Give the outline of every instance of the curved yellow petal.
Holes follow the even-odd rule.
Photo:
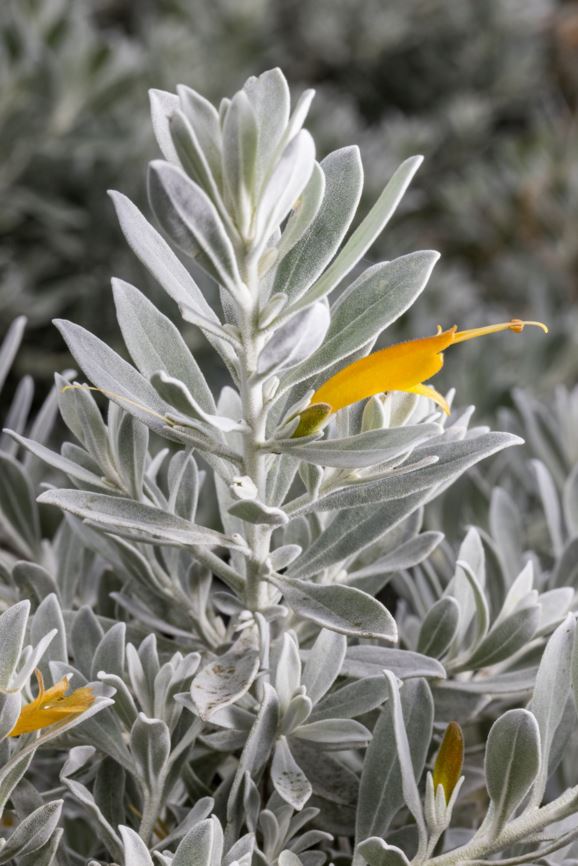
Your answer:
[[[430,378],[440,371],[443,365],[443,351],[452,343],[455,331],[451,329],[434,336],[395,344],[352,363],[333,376],[316,391],[312,398],[313,403],[329,403],[334,412],[348,405],[382,392],[410,389]]]
[[[32,701],[22,707],[19,717],[9,736],[14,737],[44,728],[69,717],[74,717],[83,713],[94,703],[95,695],[90,687],[82,687],[67,695],[69,684],[69,677],[64,677],[50,689],[45,690],[42,676],[40,671],[36,671],[39,690],[37,697]]]
[[[421,384],[406,390],[406,393],[412,393],[429,398],[431,400],[441,407],[441,408],[446,415],[450,415],[450,407],[446,399],[431,385]]]

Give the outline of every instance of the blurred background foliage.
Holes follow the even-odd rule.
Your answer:
[[[547,395],[557,383],[573,384],[577,369],[578,220],[578,2],[551,0],[271,0],[5,0],[0,6],[0,336],[17,313],[26,313],[31,323],[15,369],[48,384],[53,372],[69,363],[50,318],[61,314],[87,326],[114,345],[117,339],[108,279],[115,274],[135,283],[163,303],[121,238],[105,189],[117,187],[143,206],[146,198],[144,164],[155,152],[148,112],[147,87],[170,89],[184,81],[213,100],[237,88],[247,76],[279,64],[296,90],[311,86],[318,90],[309,125],[322,154],[353,142],[360,145],[367,176],[368,196],[375,196],[401,159],[420,151],[427,158],[400,212],[373,254],[389,259],[417,248],[434,247],[443,253],[426,293],[401,324],[398,335],[431,333],[436,324],[469,326],[518,316],[548,321],[553,335],[531,334],[462,347],[449,357],[446,384],[458,387],[457,405],[473,401],[490,416],[509,402],[512,385],[527,385]]]

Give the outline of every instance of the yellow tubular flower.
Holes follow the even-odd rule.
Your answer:
[[[69,684],[69,677],[64,677],[51,688],[45,690],[42,674],[37,669],[36,674],[39,692],[36,698],[31,702],[23,706],[17,721],[9,736],[14,737],[29,733],[49,726],[53,724],[82,714],[94,703],[95,695],[90,687],[80,688],[67,695]]]
[[[457,325],[445,331],[440,328],[435,336],[408,341],[390,346],[352,363],[327,380],[313,395],[311,404],[329,404],[333,412],[381,392],[398,391],[418,394],[432,399],[449,415],[449,407],[444,397],[431,386],[424,383],[440,371],[444,362],[443,352],[452,345],[482,336],[508,330],[521,333],[525,326],[537,326],[547,333],[547,328],[543,323],[514,320],[507,322],[458,332]]]

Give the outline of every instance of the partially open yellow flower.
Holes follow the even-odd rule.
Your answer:
[[[67,695],[69,684],[69,677],[64,677],[51,688],[45,690],[42,674],[37,669],[36,674],[39,692],[36,698],[31,702],[23,706],[16,724],[9,734],[10,738],[35,731],[83,713],[94,703],[95,695],[90,687],[82,687]]]
[[[440,371],[444,362],[443,352],[452,345],[478,337],[507,330],[520,333],[526,325],[539,327],[547,334],[548,328],[543,323],[514,320],[507,322],[458,332],[457,325],[445,331],[440,327],[436,335],[392,345],[348,365],[324,383],[313,395],[311,404],[328,404],[333,412],[381,392],[398,391],[423,395],[433,400],[449,415],[449,407],[445,398],[431,386],[424,383]]]

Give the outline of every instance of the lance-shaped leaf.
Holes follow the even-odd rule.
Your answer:
[[[62,335],[71,353],[92,384],[102,390],[108,398],[119,404],[124,409],[150,427],[161,433],[167,424],[165,416],[166,403],[160,399],[154,388],[142,375],[102,341],[85,329],[73,323],[57,319],[55,323]]]
[[[505,448],[520,443],[521,439],[511,434],[495,432],[482,434],[459,442],[444,442],[418,448],[414,453],[414,458],[418,461],[413,471],[387,474],[375,480],[361,480],[335,492],[323,496],[300,509],[299,513],[352,508],[404,497],[423,490],[452,482],[468,469],[480,461]],[[437,458],[436,462],[429,465],[422,464],[422,459]],[[412,467],[404,467],[407,471]]]
[[[438,600],[430,609],[424,619],[420,630],[417,648],[419,652],[437,658],[443,656],[455,637],[459,622],[460,610],[457,603],[453,597],[448,596]]]
[[[123,842],[124,850],[124,858],[125,866],[153,866],[153,862],[148,849],[138,834],[130,828],[125,826],[120,826],[119,829]]]
[[[378,675],[385,668],[391,671],[401,680],[419,677],[424,677],[436,679],[443,679],[447,676],[441,663],[434,659],[413,651],[370,645],[361,644],[348,647],[342,668],[342,675],[357,678]]]
[[[264,696],[257,716],[246,741],[245,746],[241,755],[229,797],[227,808],[228,821],[237,818],[238,800],[246,772],[256,781],[258,781],[271,754],[277,736],[279,719],[279,702],[275,690],[268,683],[264,683],[263,688]]]
[[[257,169],[257,182],[261,181],[263,176],[270,167],[272,160],[277,153],[287,129],[290,113],[290,93],[286,78],[279,67],[264,71],[260,76],[250,76],[243,86],[243,91],[248,97],[256,118],[258,130],[257,153],[256,165]]]
[[[13,431],[9,430],[8,435],[16,442],[50,466],[79,481],[84,485],[110,491],[110,485],[103,481],[102,477],[96,474],[79,463],[60,454],[33,440],[24,437]]]
[[[30,603],[27,599],[9,607],[0,617],[0,689],[7,690],[10,686],[13,674],[16,669],[22,651],[30,609]]]
[[[0,390],[1,390],[11,368],[21,343],[27,321],[25,316],[19,316],[11,324],[0,346]]]
[[[293,301],[303,295],[319,276],[336,253],[354,217],[360,198],[363,185],[363,172],[358,147],[347,147],[329,154],[321,163],[326,182],[325,194],[317,215],[301,239],[282,260],[276,274],[273,291],[278,292],[285,291]]]
[[[247,235],[251,222],[255,192],[255,176],[258,136],[257,120],[251,103],[245,92],[241,90],[235,94],[228,109],[222,128],[223,170],[223,180],[229,194],[229,200],[236,215],[236,221],[243,236]]]
[[[245,426],[243,421],[237,421],[223,415],[212,414],[205,411],[184,383],[161,370],[153,373],[150,377],[151,383],[160,397],[167,403],[167,419],[175,422],[180,426],[186,427],[192,418],[202,430],[206,432],[206,426],[222,432],[238,432],[244,430]],[[174,407],[177,412],[172,412],[169,407]]]
[[[353,719],[329,718],[306,723],[299,726],[292,733],[292,738],[297,737],[317,744],[319,749],[325,751],[341,751],[353,748],[364,748],[371,739],[371,732],[363,725]]]
[[[426,560],[432,552],[440,543],[444,537],[442,533],[431,531],[421,533],[397,546],[393,546],[392,550],[368,565],[350,572],[350,577],[356,584],[363,583],[362,578],[380,575],[386,575],[390,573],[412,568]]]
[[[346,719],[364,715],[381,706],[387,698],[388,692],[382,675],[373,676],[366,676],[362,679],[350,683],[329,693],[315,705],[311,714],[310,721],[313,722],[322,719]]]
[[[569,532],[573,536],[578,536],[578,465],[576,465],[571,472],[564,485],[563,496],[564,513]]]
[[[213,173],[200,143],[199,138],[195,129],[184,112],[177,109],[170,117],[170,131],[172,139],[180,164],[188,175],[203,188],[215,203],[220,202],[220,194]]]
[[[347,648],[347,639],[342,635],[330,630],[322,629],[316,639],[307,657],[300,683],[305,686],[307,695],[311,700],[315,704],[327,693],[340,673]],[[336,712],[333,717],[339,717]]]
[[[114,204],[121,228],[130,246],[140,260],[171,298],[178,304],[193,307],[195,311],[215,326],[221,325],[218,318],[190,274],[161,235],[145,218],[136,206],[126,196],[113,190],[110,194]]]
[[[170,866],[207,866],[207,864],[220,864],[222,859],[224,840],[220,823],[216,816],[202,821],[186,835],[179,845]]]
[[[317,215],[325,193],[325,176],[319,164],[315,162],[310,179],[299,199],[292,206],[292,212],[285,226],[277,247],[277,260],[280,261],[295,245],[304,235]]]
[[[516,611],[491,630],[478,646],[467,662],[468,669],[473,669],[491,666],[512,656],[532,639],[538,627],[540,616],[540,609],[538,604],[528,606]]]
[[[170,732],[165,722],[155,718],[149,718],[141,712],[133,724],[130,734],[131,751],[138,769],[140,777],[149,791],[155,791],[162,782],[166,769],[171,747]]]
[[[486,783],[491,802],[490,824],[493,836],[498,836],[508,820],[526,796],[535,780],[540,766],[540,734],[537,722],[533,714],[525,709],[512,709],[503,714],[491,728],[486,745],[485,768]]]
[[[279,448],[301,459],[318,465],[342,468],[360,468],[372,466],[400,456],[435,436],[440,434],[441,430],[437,424],[419,424],[421,425],[367,431],[354,436],[316,441],[306,445],[300,445],[298,437],[283,444],[277,443]]]
[[[127,347],[134,362],[144,376],[148,378],[155,372],[161,370],[170,376],[182,381],[206,412],[214,413],[216,409],[212,394],[200,369],[179,331],[171,321],[165,316],[137,289],[125,281],[113,279],[113,291],[118,321]]]
[[[373,738],[366,752],[362,772],[357,810],[356,839],[359,842],[375,835],[383,836],[403,803],[405,791],[409,788],[407,777],[409,773],[415,778],[419,778],[423,770],[431,738],[433,719],[433,702],[430,690],[423,679],[406,681],[400,693],[400,703],[394,707],[391,698],[384,706],[374,729]],[[400,729],[403,724],[408,747],[400,754],[396,745]],[[413,801],[415,794],[414,790],[407,805],[419,810]]]
[[[303,192],[312,174],[315,158],[315,145],[311,136],[306,130],[300,130],[286,146],[277,163],[262,193],[255,215],[255,230],[257,239],[267,240],[287,217],[294,203]]]
[[[546,646],[538,669],[533,696],[528,708],[536,718],[540,732],[541,754],[541,764],[538,778],[532,794],[532,801],[536,806],[541,802],[549,772],[549,757],[555,735],[563,716],[571,685],[572,654],[576,627],[574,615],[569,613],[564,621],[551,636]]]
[[[294,315],[273,334],[259,358],[259,372],[263,375],[276,373],[295,366],[311,355],[322,344],[330,324],[330,315],[327,305],[323,303],[317,303]]]
[[[323,343],[315,353],[287,378],[284,388],[312,378],[364,348],[372,345],[377,337],[409,308],[423,290],[439,257],[439,253],[432,251],[419,251],[388,262],[383,262],[369,268],[349,287],[332,307],[331,324]]]
[[[190,691],[192,699],[202,719],[207,720],[217,711],[234,703],[248,691],[255,679],[259,668],[259,653],[245,635],[239,639],[227,653],[217,657],[202,668],[193,679]]]
[[[0,852],[0,864],[7,864],[16,857],[20,858],[37,851],[46,844],[55,830],[59,821],[63,803],[63,800],[56,800],[41,806],[34,811],[23,820],[12,834]]]
[[[30,478],[18,461],[10,455],[0,452],[0,529],[18,556],[23,559],[35,559],[40,557],[40,525],[38,512],[34,502],[34,494]]]
[[[420,156],[415,156],[402,163],[392,177],[370,211],[349,239],[332,264],[302,298],[301,303],[305,305],[331,292],[356,265],[383,230],[396,209],[415,173],[424,159]]]
[[[79,746],[71,749],[60,774],[60,779],[74,798],[89,814],[98,823],[98,829],[107,847],[115,858],[121,858],[122,844],[118,835],[99,807],[93,794],[87,787],[70,777],[94,759],[96,751],[93,746]]]
[[[312,786],[293,756],[286,739],[283,735],[276,742],[271,769],[271,781],[280,797],[297,811],[301,811],[312,795]]]
[[[281,591],[287,604],[297,613],[305,618],[333,631],[359,637],[377,638],[393,642],[397,641],[397,629],[395,621],[389,612],[380,602],[358,589],[342,585],[322,585],[295,579],[276,577],[270,579]]]
[[[368,507],[337,512],[333,520],[293,564],[288,572],[291,577],[305,578],[315,575],[334,563],[346,560],[351,556],[366,547],[377,538],[381,537],[385,531],[393,528],[401,523],[408,515],[417,510],[428,495],[426,491],[405,498]]]
[[[422,803],[418,788],[418,783],[420,773],[416,774],[413,764],[412,748],[406,727],[398,682],[392,672],[385,670],[384,675],[389,691],[389,701],[391,708],[392,720],[401,776],[401,784],[404,800],[416,823],[420,844],[424,843],[427,835]]]
[[[563,549],[563,541],[562,518],[560,507],[559,499],[553,479],[547,467],[539,460],[532,460],[531,462],[534,468],[548,528],[555,555],[559,556]]]
[[[214,546],[233,544],[221,533],[192,523],[158,508],[118,497],[83,492],[75,490],[48,490],[39,497],[38,502],[54,505],[78,517],[115,534],[141,541],[179,547]]]
[[[200,248],[202,255],[199,263],[207,269],[210,275],[233,294],[238,292],[242,282],[237,266],[234,249],[215,207],[205,192],[178,167],[162,161],[154,161],[150,164],[149,177],[149,195],[158,220],[172,240],[186,253],[194,256]]]
[[[190,87],[183,85],[177,85],[177,91],[181,108],[194,130],[200,147],[217,185],[221,186],[222,172],[222,137],[218,112],[210,102]]]
[[[179,99],[176,94],[158,89],[149,89],[149,100],[151,112],[151,117],[153,129],[157,143],[164,157],[169,161],[173,161],[178,164],[178,159],[170,133],[169,121],[172,114],[179,106]]]

